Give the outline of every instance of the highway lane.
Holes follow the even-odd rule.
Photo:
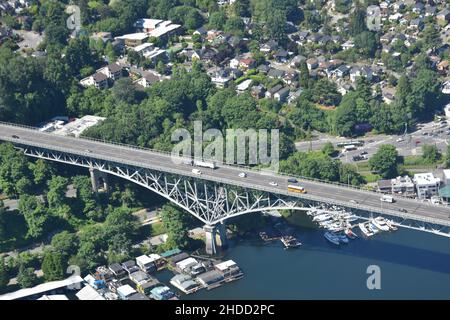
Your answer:
[[[307,195],[296,194],[287,192],[287,176],[275,175],[227,165],[221,165],[215,170],[203,168],[201,177],[192,173],[192,166],[174,163],[169,154],[158,153],[146,150],[136,149],[123,146],[45,133],[34,130],[0,124],[0,140],[10,141],[17,144],[42,145],[49,149],[68,152],[106,160],[112,160],[133,165],[138,164],[149,169],[160,170],[213,181],[217,181],[270,192],[321,201],[334,201],[339,204],[355,208],[362,206],[369,206],[372,211],[377,212],[388,210],[394,213],[403,207],[410,214],[442,220],[443,223],[450,225],[450,207],[440,206],[434,206],[414,200],[396,197],[396,203],[381,203],[379,194],[361,190],[307,180],[299,181],[308,191]],[[245,172],[248,177],[242,178],[237,175],[241,172]],[[269,186],[270,181],[277,182],[278,186]],[[356,205],[348,201],[355,200],[360,204]],[[13,135],[19,136],[16,140]]]

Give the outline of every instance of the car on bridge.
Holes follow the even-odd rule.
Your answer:
[[[278,184],[276,182],[272,181],[269,183],[271,186],[278,186]]]
[[[17,139],[21,138],[20,137],[16,135],[12,135],[12,138]]]
[[[298,183],[298,180],[294,178],[289,178],[287,181],[290,183]]]
[[[239,177],[244,178],[247,176],[246,173],[242,172],[240,174],[239,172]]]
[[[196,174],[201,175],[202,173],[200,170],[196,169],[192,169],[192,173]]]

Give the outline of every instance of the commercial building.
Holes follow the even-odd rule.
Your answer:
[[[391,179],[392,193],[407,195],[411,195],[410,196],[415,194],[415,190],[413,181],[412,180],[409,176],[405,175],[406,176],[399,176],[394,179]]]
[[[433,173],[421,173],[419,174],[415,174],[413,180],[416,187],[417,195],[418,199],[423,199],[428,198],[434,195],[438,194],[439,187],[442,179],[434,177]]]
[[[98,124],[107,118],[90,115],[87,115],[75,120],[68,123],[61,127],[54,130],[54,134],[69,136],[78,137],[87,129]]]

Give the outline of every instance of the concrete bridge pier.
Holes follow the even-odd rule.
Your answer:
[[[225,224],[222,222],[216,225],[204,225],[203,230],[205,231],[205,235],[206,253],[212,255],[217,254],[219,249],[228,249],[228,243],[226,233],[226,229]]]
[[[105,192],[109,192],[109,189],[108,178],[107,174],[96,169],[92,168],[89,169],[90,173],[90,176],[91,180],[92,188],[95,193],[97,193],[101,190]]]

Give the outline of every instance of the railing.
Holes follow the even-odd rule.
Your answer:
[[[247,166],[238,164],[228,164],[218,160],[209,158],[203,158],[203,160],[209,161],[213,161],[219,164],[223,167],[240,168],[248,171],[264,173],[263,172],[276,176],[280,176],[290,178],[294,178],[315,183],[319,183],[336,186],[343,188],[350,189],[363,193],[371,195],[377,194],[381,195],[382,193],[377,190],[370,190],[362,188],[358,186],[314,178],[271,171],[264,168]],[[70,138],[117,146],[125,148],[167,156],[172,156],[171,152],[164,151],[117,142],[88,137],[81,137],[77,138],[73,137],[69,137]],[[3,125],[22,128],[37,131],[43,134],[47,134],[53,136],[52,133],[41,131],[35,127],[24,125],[11,123],[0,121],[0,125]],[[436,205],[418,200],[405,197],[394,196],[394,199],[399,199],[413,201],[417,202],[419,204],[431,207],[436,207]],[[198,178],[199,177],[190,174],[186,174],[186,172],[177,170],[182,175],[187,175]],[[227,184],[239,185],[239,181],[228,180],[232,182]],[[74,150],[66,149],[62,152],[65,152],[74,154]],[[118,158],[116,160],[107,160],[119,163],[124,161]],[[138,167],[143,165],[133,161],[133,165]],[[159,171],[173,171],[166,168],[160,168]],[[266,191],[264,186],[258,186],[258,189]],[[41,145],[42,148],[48,148],[47,146]],[[193,159],[193,157],[186,157],[183,158]],[[59,136],[61,137],[68,138],[67,136]],[[219,182],[219,178],[215,179]],[[274,189],[271,189],[272,194]],[[128,164],[131,161],[127,161]]]

